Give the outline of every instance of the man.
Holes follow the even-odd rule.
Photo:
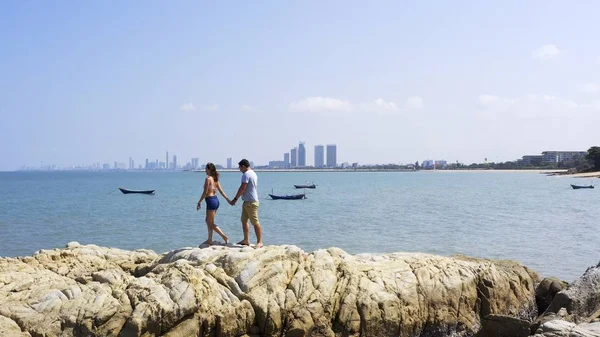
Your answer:
[[[262,231],[258,216],[259,201],[257,187],[257,181],[258,179],[256,174],[250,167],[249,160],[243,159],[238,163],[239,169],[243,174],[242,175],[241,184],[235,197],[229,202],[233,207],[241,196],[243,202],[241,219],[244,237],[245,238],[237,244],[249,246],[249,221],[253,224],[255,233],[257,238],[257,242],[254,248],[259,248],[263,246],[262,239]]]

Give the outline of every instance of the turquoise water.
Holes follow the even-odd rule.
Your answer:
[[[308,251],[335,246],[352,253],[409,251],[446,255],[461,254],[477,257],[518,260],[545,276],[556,276],[571,282],[600,259],[600,190],[571,190],[569,183],[589,184],[589,180],[560,177],[548,177],[538,173],[462,172],[375,173],[259,172],[260,214],[265,244],[294,244]],[[0,256],[30,255],[38,249],[62,247],[69,241],[128,249],[146,248],[162,252],[186,246],[196,246],[206,239],[204,204],[200,213],[195,210],[205,175],[191,172],[15,172],[0,174]],[[241,240],[240,205],[230,207],[221,197],[221,207],[217,215],[217,223],[234,242]],[[314,190],[306,190],[309,199],[296,201],[275,201],[268,198],[271,189],[280,194],[297,192],[292,185],[314,180],[319,186]],[[239,186],[241,173],[223,172],[221,182],[226,192],[232,197]],[[116,187],[157,190],[155,195],[122,195]]]

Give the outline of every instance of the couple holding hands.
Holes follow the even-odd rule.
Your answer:
[[[197,210],[201,209],[202,201],[206,201],[206,221],[208,232],[208,239],[200,245],[212,245],[213,241],[212,237],[213,231],[220,235],[227,245],[229,239],[215,223],[215,219],[216,213],[219,207],[219,200],[216,194],[217,190],[225,199],[230,205],[235,206],[237,200],[241,197],[243,201],[241,220],[242,224],[244,239],[237,244],[248,246],[250,245],[249,238],[249,220],[252,224],[257,238],[257,242],[254,248],[259,248],[263,246],[262,239],[262,231],[258,216],[259,201],[257,187],[257,175],[251,168],[248,160],[243,159],[238,163],[239,169],[242,173],[241,184],[234,198],[230,200],[223,190],[219,182],[219,175],[213,163],[208,163],[205,168],[207,176],[205,180],[203,193],[200,198],[197,205]]]

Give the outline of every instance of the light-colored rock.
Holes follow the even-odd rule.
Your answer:
[[[553,299],[543,316],[546,316],[557,312],[562,308],[566,309],[568,315],[562,319],[576,323],[587,323],[597,318],[600,314],[600,263],[597,266],[588,268],[584,274],[577,280],[568,286],[568,289],[558,292]]]
[[[21,329],[17,323],[8,317],[0,316],[0,336],[25,337],[32,337],[28,332],[22,332]]]
[[[539,281],[535,273],[515,262],[474,259],[461,256],[447,257],[416,253],[368,254],[352,256],[336,247],[307,254],[296,246],[272,246],[259,249],[216,246],[204,249],[186,248],[159,255],[147,250],[130,251],[71,243],[65,249],[41,250],[32,257],[0,259],[0,327],[0,331],[16,331],[15,326],[26,335],[63,336],[240,336],[244,335],[289,336],[471,336],[481,328],[480,316],[503,315],[531,320],[535,315],[534,284]]]
[[[600,337],[600,323],[584,323],[576,325],[577,324],[561,320],[552,320],[542,324],[537,330],[534,337]]]

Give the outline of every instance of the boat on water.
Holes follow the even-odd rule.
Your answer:
[[[155,190],[132,190],[123,188],[119,188],[120,191],[124,194],[154,194]]]
[[[285,195],[279,195],[269,194],[270,197],[274,200],[294,200],[305,199],[307,195],[303,194]]]
[[[594,186],[592,185],[575,185],[571,184],[571,187],[574,189],[594,189]]]
[[[316,184],[307,184],[303,185],[295,185],[293,186],[297,189],[305,188],[314,189],[316,188]]]

